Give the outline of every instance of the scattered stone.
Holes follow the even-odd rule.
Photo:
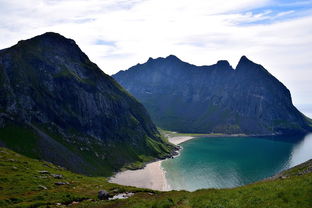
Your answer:
[[[279,177],[282,179],[286,179],[288,177],[284,176]]]
[[[46,187],[47,186],[39,185],[39,187],[45,190],[49,189]]]
[[[63,204],[59,203],[56,203],[57,206],[61,206]]]
[[[41,170],[43,171],[37,171],[41,174],[49,174],[49,172],[45,170]]]
[[[55,182],[55,185],[59,185],[57,186],[62,185],[69,185],[69,183],[67,182]]]
[[[13,159],[8,159],[8,161],[13,162],[17,161]]]
[[[109,200],[124,199],[126,199],[134,195],[134,193],[130,192],[126,192],[124,193],[120,193],[116,195],[115,195],[111,198],[109,198]]]
[[[14,166],[12,168],[13,170],[17,170],[18,168]]]
[[[73,201],[71,204],[71,205],[78,204],[79,204],[79,202]]]
[[[104,190],[100,190],[98,193],[98,199],[101,200],[108,200],[109,198],[109,193],[108,192]]]
[[[59,174],[51,174],[52,177],[58,179],[62,179],[63,177],[63,175]]]

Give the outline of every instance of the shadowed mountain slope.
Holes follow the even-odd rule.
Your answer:
[[[0,144],[31,157],[43,159],[68,168],[76,172],[93,175],[109,175],[125,166],[136,167],[156,157],[166,157],[174,147],[164,142],[143,106],[131,96],[109,76],[102,72],[79,48],[74,41],[55,33],[46,33],[28,40],[18,42],[18,44],[0,51]]]
[[[125,71],[121,71],[113,76],[117,81],[141,102],[146,107],[155,123],[160,127],[169,130],[183,132],[206,133],[228,133],[232,134],[236,133],[253,134],[275,134],[304,133],[311,130],[310,124],[307,118],[294,107],[289,90],[263,67],[249,60],[247,57],[243,56],[234,70],[227,61],[219,61],[215,64],[210,66],[197,66],[184,62],[172,55],[165,58],[150,59],[145,63],[134,66]]]

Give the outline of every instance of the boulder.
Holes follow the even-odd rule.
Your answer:
[[[109,198],[109,193],[108,192],[104,190],[100,190],[98,193],[98,199],[101,200],[108,200]]]
[[[58,179],[62,179],[64,177],[60,174],[51,174],[52,177]]]
[[[64,185],[68,185],[70,183],[66,182],[55,182],[55,185],[59,185],[57,186]]]

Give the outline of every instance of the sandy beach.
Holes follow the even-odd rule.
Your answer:
[[[121,172],[117,173],[115,176],[111,177],[109,181],[113,183],[116,183],[121,185],[125,185],[138,187],[143,188],[147,188],[155,190],[166,191],[171,190],[170,186],[167,182],[165,174],[165,172],[161,166],[161,161],[157,161],[147,164],[143,169],[133,170],[128,170]],[[176,145],[194,138],[195,137],[187,136],[177,136],[173,137],[169,137],[168,140],[172,143]]]
[[[173,143],[173,144],[177,145],[184,142],[195,138],[196,137],[188,136],[176,136],[168,138],[169,142]]]
[[[114,177],[110,178],[110,182],[119,184],[124,185],[133,186],[143,188],[149,188],[155,190],[165,191],[170,190],[170,188],[166,182],[165,173],[161,166],[161,161],[157,161],[147,164],[143,169],[133,170],[127,170],[116,174]]]

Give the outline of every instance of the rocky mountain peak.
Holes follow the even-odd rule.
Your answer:
[[[232,70],[233,68],[232,67],[227,60],[219,60],[216,65],[218,68],[223,69],[228,69]]]
[[[36,36],[30,39],[19,41],[18,44],[12,47],[13,48],[17,49],[17,52],[22,53],[24,53],[25,49],[26,49],[29,54],[37,56],[39,52],[40,53],[45,53],[41,55],[45,58],[59,56],[57,57],[70,58],[76,58],[80,59],[83,58],[83,59],[87,57],[81,50],[74,40],[65,37],[57,33],[52,32],[48,32],[41,35]]]
[[[172,55],[170,55],[165,58],[166,60],[175,61],[181,61],[177,56],[170,54]]]
[[[66,38],[63,36],[57,33],[53,32],[46,32],[46,33],[39,35],[27,40],[22,40],[18,42],[18,45],[22,45],[26,43],[30,43],[32,44],[37,43],[54,44],[58,46],[63,45],[74,45],[77,47],[78,47],[75,42],[74,40]]]
[[[240,58],[240,59],[236,67],[237,71],[238,70],[242,68],[246,68],[246,66],[252,66],[254,68],[255,66],[259,66],[259,65],[255,63],[250,60],[244,55]]]

